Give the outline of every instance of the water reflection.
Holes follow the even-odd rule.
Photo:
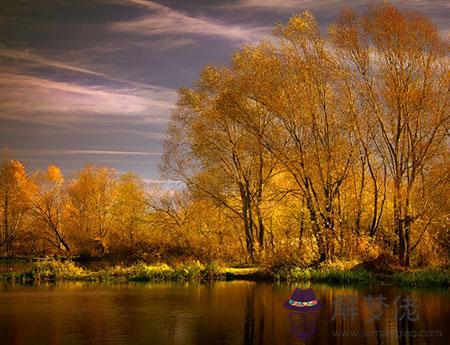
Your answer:
[[[0,287],[0,344],[162,344],[319,344],[354,345],[358,344],[395,345],[448,344],[450,313],[450,294],[448,290],[435,290],[403,289],[386,286],[368,287],[332,287],[325,285],[310,285],[323,306],[315,314],[317,333],[303,341],[292,332],[292,323],[302,329],[312,318],[297,319],[283,305],[297,286],[244,282],[219,282],[211,285],[193,284],[103,284],[81,283],[45,284],[34,286],[7,285]],[[336,300],[352,301],[338,312]],[[417,304],[402,308],[402,303],[409,298]],[[399,317],[408,311],[412,315],[416,311],[418,318]],[[431,335],[430,331],[438,331],[442,333]]]

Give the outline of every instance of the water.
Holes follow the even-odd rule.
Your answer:
[[[143,344],[270,344],[366,344],[385,344],[402,345],[425,344],[449,344],[450,290],[403,289],[390,286],[383,286],[364,288],[321,285],[309,285],[322,303],[322,308],[315,312],[290,314],[282,305],[290,296],[295,286],[235,281],[210,284],[178,283],[156,284],[117,284],[83,283],[42,284],[38,286],[0,285],[0,344],[25,344],[29,345],[74,344]],[[373,311],[381,306],[376,296],[382,296],[384,308],[373,321]],[[401,306],[406,301],[413,301],[409,307]],[[369,303],[369,296],[374,297],[375,304]],[[311,336],[303,341],[305,334]],[[404,319],[397,320],[403,314]],[[394,303],[397,298],[397,309]]]
[[[21,261],[13,260],[10,262],[2,262],[0,258],[0,273],[3,273],[11,271],[18,272],[25,272],[31,270],[34,264],[30,261]]]

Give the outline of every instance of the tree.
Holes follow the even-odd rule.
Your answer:
[[[113,193],[114,199],[111,209],[112,217],[111,221],[113,225],[115,235],[117,236],[120,243],[125,244],[132,245],[141,240],[142,240],[145,227],[146,209],[146,196],[143,182],[139,177],[132,173],[124,173],[115,184]]]
[[[18,161],[9,159],[5,155],[0,167],[0,206],[2,230],[0,240],[0,249],[5,255],[9,255],[12,248],[12,245],[20,230],[26,214],[29,210],[29,206],[27,202],[26,191],[28,180],[24,166]]]
[[[257,250],[263,255],[265,247],[265,229],[261,206],[265,185],[272,175],[274,166],[261,142],[247,132],[235,119],[236,114],[250,110],[238,104],[231,111],[225,98],[230,97],[232,75],[225,69],[216,69],[210,66],[204,69],[195,89],[180,89],[178,108],[172,115],[169,130],[169,137],[166,141],[163,168],[165,172],[175,178],[183,180],[194,193],[200,197],[208,197],[235,214],[242,221],[245,237],[247,254],[253,260]]]
[[[65,209],[66,197],[64,186],[64,179],[59,168],[53,165],[49,165],[46,171],[37,171],[32,177],[32,181],[34,185],[31,191],[30,200],[32,215],[39,223],[44,224],[45,230],[42,236],[48,242],[56,249],[69,252],[70,248],[63,230],[63,214]]]
[[[443,159],[447,151],[449,127],[448,102],[449,81],[447,47],[429,20],[416,13],[398,11],[392,5],[377,5],[360,17],[347,9],[330,28],[328,38],[322,34],[312,14],[308,12],[292,16],[286,25],[278,24],[273,42],[264,41],[256,46],[247,46],[235,53],[229,66],[223,67],[206,66],[194,88],[180,90],[178,106],[172,117],[165,148],[164,167],[184,181],[191,190],[213,199],[220,205],[235,213],[242,222],[249,255],[253,256],[257,236],[264,238],[268,213],[264,215],[264,205],[274,191],[269,188],[272,176],[288,172],[296,187],[286,193],[299,197],[299,218],[304,226],[303,210],[305,205],[309,215],[309,225],[316,240],[320,261],[334,258],[338,244],[342,253],[351,233],[363,241],[379,241],[380,246],[391,246],[391,227],[397,238],[392,249],[404,266],[409,266],[411,254],[423,237],[427,222],[437,208],[431,206],[437,195],[445,195],[449,180],[447,164]],[[264,248],[264,241],[260,241],[259,248]]]
[[[111,221],[111,210],[113,203],[113,193],[115,181],[114,177],[115,173],[112,169],[97,167],[90,165],[86,165],[75,177],[68,186],[68,217],[72,229],[71,234],[82,250],[105,252],[108,245],[108,237],[112,228]]]
[[[306,12],[301,15],[293,15],[286,26],[279,24],[276,30],[277,45],[264,42],[257,47],[247,47],[235,56],[233,67],[246,73],[245,91],[240,89],[249,100],[254,108],[265,113],[265,118],[269,118],[270,130],[265,130],[261,138],[265,147],[292,176],[296,182],[299,194],[305,201],[313,227],[320,255],[319,262],[334,257],[334,242],[336,234],[336,215],[338,195],[342,184],[348,176],[349,169],[354,159],[354,140],[352,131],[348,126],[348,115],[340,101],[341,95],[340,70],[331,53],[327,50],[326,43],[311,13]],[[252,133],[258,135],[256,130],[258,122],[248,118],[243,119],[247,129]]]
[[[420,188],[420,176],[425,176],[430,167],[434,165],[439,158],[442,151],[448,144],[449,112],[449,80],[447,46],[440,37],[433,24],[426,18],[416,12],[402,12],[390,5],[385,4],[372,8],[366,15],[359,17],[350,10],[344,11],[341,17],[329,30],[342,66],[346,66],[346,78],[348,83],[355,115],[365,117],[371,125],[372,140],[380,160],[386,163],[393,188],[391,195],[394,207],[393,222],[398,241],[394,251],[398,254],[399,260],[404,266],[409,266],[411,250],[412,227],[422,213],[418,204],[412,203],[412,197]],[[448,185],[448,174],[442,182]]]

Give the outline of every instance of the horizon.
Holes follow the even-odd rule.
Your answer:
[[[87,163],[113,168],[119,173],[133,171],[146,181],[169,182],[161,179],[158,170],[167,121],[177,99],[176,92],[180,86],[192,86],[205,64],[226,64],[233,52],[246,44],[253,44],[270,35],[276,21],[285,22],[292,14],[309,10],[315,15],[322,30],[337,16],[342,5],[349,5],[357,11],[364,10],[371,1],[309,1],[282,0],[277,2],[245,0],[233,1],[192,1],[182,4],[171,1],[119,0],[99,0],[91,3],[62,1],[55,4],[51,1],[23,4],[7,1],[0,5],[0,24],[2,35],[0,46],[0,148],[8,150],[12,157],[22,162],[28,170],[44,169],[50,164],[58,165],[66,176],[81,169]],[[443,36],[448,36],[449,28],[450,5],[443,1],[391,1],[394,5],[424,13],[433,21]]]

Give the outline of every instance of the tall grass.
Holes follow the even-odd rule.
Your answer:
[[[212,280],[221,279],[225,276],[221,266],[213,261],[205,266],[197,261],[186,262],[177,264],[172,267],[164,263],[147,264],[143,262],[128,266],[118,265],[94,271],[82,268],[71,261],[44,260],[34,263],[31,271],[21,273],[13,272],[7,272],[0,275],[0,281],[14,281],[19,282],[30,281],[60,281],[64,280],[81,281],[158,281],[181,280],[185,281],[204,280]]]
[[[160,263],[154,265],[150,265],[143,263],[139,263],[131,267],[131,274],[128,275],[128,279],[132,281],[162,281],[169,280],[173,279],[175,273],[174,269],[166,264]]]
[[[300,267],[283,265],[272,268],[274,275],[274,279],[278,281],[298,282],[301,281],[322,282],[346,284],[367,283],[375,281],[376,277],[374,274],[359,267],[360,262],[356,261],[340,261],[339,260],[332,262],[325,262],[321,264],[316,268],[309,267],[305,268]]]
[[[434,269],[427,269],[407,272],[393,273],[392,280],[395,284],[399,285],[417,287],[430,287],[435,286],[446,287],[450,287],[450,272],[442,270]]]
[[[344,284],[367,283],[375,282],[376,278],[374,274],[370,272],[361,269],[349,270],[327,269],[323,268],[319,269],[292,267],[294,268],[287,268],[281,269],[275,272],[274,275],[275,280],[292,282],[303,281],[319,282],[338,283]]]

